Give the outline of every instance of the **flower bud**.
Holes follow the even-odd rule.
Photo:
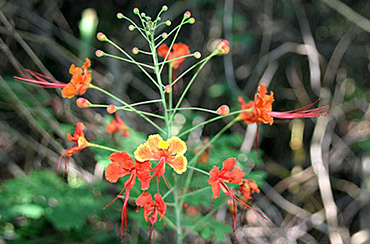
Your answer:
[[[139,53],[139,49],[136,47],[135,46],[132,50],[132,53],[136,55],[137,54]]]
[[[201,53],[198,51],[197,50],[194,54],[194,57],[197,59],[201,58]]]
[[[146,16],[145,13],[141,13],[141,16],[144,17]]]
[[[133,10],[134,14],[139,14],[139,10],[136,6]]]
[[[191,17],[191,12],[190,11],[186,11],[184,14],[184,18],[186,19]]]
[[[194,19],[193,17],[189,19],[189,22],[190,24],[194,24],[195,22],[195,17]]]
[[[133,31],[135,29],[134,25],[129,25],[128,29],[131,31]]]
[[[165,92],[167,93],[171,93],[172,91],[172,87],[170,85],[166,85],[165,88]]]
[[[169,36],[168,35],[165,31],[163,34],[162,32],[162,38],[165,39]]]
[[[229,114],[230,110],[229,106],[225,105],[220,106],[217,110],[217,113],[222,116],[225,116]]]
[[[90,106],[92,104],[86,99],[81,97],[77,99],[76,102],[77,106],[80,108],[86,108]]]
[[[167,26],[170,26],[172,24],[170,20],[168,20],[165,22]]]
[[[97,57],[101,57],[104,56],[104,52],[101,50],[96,50],[95,54]]]
[[[101,32],[98,32],[97,35],[97,39],[100,41],[107,41],[107,38],[105,34]]]
[[[162,7],[162,11],[167,11],[168,9],[167,5],[163,5]]]
[[[107,112],[111,114],[112,114],[117,111],[116,106],[112,104],[110,104],[107,108]]]
[[[229,46],[229,42],[226,40],[222,40],[216,47],[217,51],[218,49],[221,54],[225,54],[229,53],[230,49]]]
[[[117,15],[116,15],[118,19],[123,19],[124,17],[125,16],[121,13],[117,13]]]

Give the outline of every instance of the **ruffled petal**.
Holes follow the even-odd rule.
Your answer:
[[[236,159],[235,157],[231,157],[229,158],[223,162],[223,166],[222,171],[230,171],[236,164]]]
[[[167,205],[166,204],[163,200],[162,196],[158,193],[157,192],[154,196],[156,207],[157,205],[157,209],[160,215],[160,217],[159,221],[160,221],[164,218],[166,210]]]
[[[148,145],[145,143],[146,144],[141,144],[136,150],[134,154],[135,155],[135,159],[142,162],[145,161],[149,160],[153,160],[153,155]]]
[[[185,172],[187,169],[187,162],[188,164],[186,157],[182,155],[176,155],[174,159],[168,162],[167,160],[167,162],[174,170],[177,174],[181,174]]]
[[[67,84],[62,90],[62,96],[63,98],[67,98],[71,99],[72,98],[78,93],[74,84],[70,82],[70,83]]]
[[[158,47],[157,52],[159,56],[164,58],[164,56],[165,58],[169,49],[167,45],[168,44],[163,43],[165,44],[162,44]]]
[[[211,187],[213,195],[211,196],[215,199],[218,198],[220,194],[220,183],[218,182],[216,182],[212,184]]]
[[[121,177],[125,175],[124,172],[122,168],[118,162],[113,162],[107,166],[105,176],[106,180],[112,183],[116,183],[120,177]]]
[[[158,144],[162,141],[163,141],[162,137],[160,135],[156,134],[155,135],[151,135],[149,136],[147,141],[146,143],[151,151],[151,152],[156,153],[158,153]]]
[[[169,146],[168,150],[170,153],[171,154],[184,154],[186,152],[187,148],[186,143],[179,138],[179,137],[174,136],[167,140],[168,144],[169,142]]]
[[[228,182],[232,184],[238,184],[242,183],[242,179],[245,175],[245,173],[241,171],[239,167],[236,167],[236,168],[232,170],[231,174],[229,176]]]
[[[136,173],[139,180],[141,184],[141,189],[144,190],[148,189],[150,184],[151,178],[152,178],[150,174],[151,170],[152,170],[151,165],[152,164],[148,161],[144,162],[136,162],[136,169],[137,169]]]

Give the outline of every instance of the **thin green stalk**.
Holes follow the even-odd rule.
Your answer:
[[[176,221],[177,240],[177,244],[182,244],[182,226],[181,222],[182,204],[180,207],[179,202],[179,201],[177,197],[175,197],[174,200],[175,205]],[[177,191],[178,182],[178,178],[175,178],[175,187]],[[176,193],[177,195],[177,192]]]
[[[218,114],[217,111],[203,108],[199,107],[180,107],[182,108],[177,108],[177,110],[190,110],[199,111],[206,112],[214,114]],[[169,111],[173,111],[176,109],[169,109]]]
[[[154,68],[153,66],[138,62],[137,61],[124,58],[111,54],[107,53],[104,52],[104,56],[106,56],[120,60],[130,63],[137,64],[135,65],[146,67],[151,69],[155,69]]]
[[[171,90],[172,90],[172,86],[173,85],[170,85],[171,83],[173,75],[173,64],[170,63],[169,65],[168,84],[169,84],[171,88]],[[173,95],[172,91],[170,93],[169,92],[168,101],[169,105],[168,107],[168,111],[171,111],[172,110],[173,102]],[[170,128],[169,129],[171,132],[172,135],[172,124],[170,121],[169,126]]]
[[[170,63],[176,60],[178,60],[184,58],[190,57],[194,57],[194,54],[187,54],[189,55],[179,56],[181,57],[174,58],[170,60],[166,60],[159,63],[158,64],[158,65],[162,65],[166,63]]]
[[[178,82],[178,81],[182,79],[183,75],[184,76],[193,69],[204,62],[205,60],[206,62],[206,58],[203,59],[192,66],[185,71],[180,74],[170,85],[172,86]]]
[[[250,111],[248,110],[239,110],[237,111],[231,112],[231,113],[225,116],[219,116],[208,120],[197,125],[196,125],[189,129],[183,132],[178,136],[181,137],[200,127],[212,122],[228,117],[229,117],[244,111]]]
[[[184,91],[183,91],[181,96],[175,107],[174,111],[172,113],[170,118],[170,122],[172,121],[178,107],[179,107],[187,92],[190,88],[193,82],[194,82],[200,71],[210,59],[214,56],[218,54],[218,52],[214,52],[206,58],[205,57],[206,62],[205,60],[193,76],[191,80],[189,82],[187,86]]]
[[[125,19],[131,23],[136,29],[138,29],[139,32],[144,38],[145,39],[148,41],[149,41],[147,37],[143,32],[142,30],[145,30],[137,26],[135,22],[129,18],[123,15],[122,15],[124,19]]]
[[[164,117],[160,115],[154,114],[149,112],[137,110],[139,112],[144,115],[150,116],[152,117],[159,118],[164,120]],[[116,110],[122,110],[130,112],[135,112],[137,111],[133,111],[129,106],[124,106],[122,107],[116,107]],[[92,104],[90,104],[89,107],[94,108],[107,108],[108,106],[109,105]],[[131,106],[132,107],[133,107],[132,103]]]
[[[178,25],[178,26],[171,30],[169,34],[168,34],[166,39],[168,39],[168,37],[172,34],[178,29],[180,28],[180,25]],[[161,41],[157,43],[155,47],[157,48],[166,40],[165,39],[161,40]]]
[[[188,165],[187,168],[194,170],[207,175],[209,176],[209,173],[201,169]]]
[[[101,145],[96,144],[88,142],[88,147],[93,147],[102,149],[115,152],[119,152],[120,151],[109,147],[108,147]]]
[[[169,218],[165,216],[164,219],[167,224],[174,230],[178,229],[177,228],[177,227]]]
[[[110,40],[108,38],[107,41],[109,43],[119,50],[119,51],[125,55],[131,60],[137,63],[129,54],[116,44]],[[143,67],[137,64],[137,65],[142,72],[159,88],[159,84],[157,84],[155,80],[150,75]]]
[[[161,76],[159,70],[158,59],[156,50],[155,46],[153,33],[152,32],[151,37],[152,42],[150,43],[150,47],[152,54],[153,61],[155,70],[155,72],[158,84],[160,85],[159,90],[162,102],[163,107],[164,109],[164,113],[165,121],[167,129],[167,136],[170,137],[171,135],[171,131],[170,129],[168,116],[167,105],[165,97],[165,92],[162,88],[163,85],[162,82]]]
[[[152,100],[144,101],[131,104],[130,105],[131,107],[147,104],[160,102],[163,100],[159,99],[154,99]],[[130,107],[128,106],[122,106],[124,107],[120,107],[123,108]]]
[[[206,187],[200,189],[184,194],[181,195],[180,198],[185,198],[192,195],[195,195],[206,190],[210,188],[210,186],[206,186]]]
[[[185,17],[183,17],[183,18],[180,24],[179,23],[179,28],[178,28],[172,41],[170,46],[169,47],[168,51],[165,57],[164,58],[165,62],[166,61],[169,55],[171,50],[172,50],[173,45],[175,42],[180,30],[181,30],[181,28],[184,23]],[[159,73],[161,73],[164,67],[165,63],[163,63],[159,71]]]
[[[139,111],[137,110],[129,104],[120,99],[109,92],[97,86],[93,85],[90,83],[89,87],[97,90],[109,96],[119,102],[126,106],[127,106],[132,109],[131,110],[135,112],[140,116],[150,123],[153,126],[160,131],[165,134],[167,134],[166,131],[165,131],[161,128],[155,123]]]

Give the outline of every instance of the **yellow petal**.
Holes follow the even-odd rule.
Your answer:
[[[182,155],[176,155],[174,159],[169,162],[167,162],[174,170],[177,174],[181,174],[185,172],[187,169],[187,162],[188,164],[186,157]]]
[[[167,140],[168,144],[169,142],[169,146],[168,150],[172,153],[170,154],[184,154],[186,152],[187,148],[186,143],[179,138],[179,137],[174,136]]]
[[[158,144],[162,141],[163,141],[162,137],[160,135],[156,134],[155,135],[151,135],[149,136],[147,141],[146,143],[151,151],[158,152]]]
[[[135,155],[135,159],[141,162],[147,161],[148,160],[152,160],[153,158],[153,156],[150,149],[146,143],[145,144],[141,144],[136,150],[134,154]]]

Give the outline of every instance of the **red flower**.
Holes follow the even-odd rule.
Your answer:
[[[88,142],[85,137],[85,135],[83,131],[85,127],[83,123],[79,121],[76,125],[76,129],[74,134],[73,135],[69,134],[67,135],[67,139],[73,142],[75,145],[66,149],[62,154],[58,162],[57,170],[59,175],[59,168],[62,157],[63,159],[64,154],[67,154],[65,164],[65,174],[68,172],[69,160],[70,157],[74,154],[80,151],[88,146]]]
[[[63,88],[62,93],[63,98],[71,98],[78,94],[82,95],[85,93],[92,79],[91,76],[91,71],[87,69],[92,65],[90,61],[87,57],[85,63],[82,67],[82,69],[78,67],[76,68],[74,64],[70,65],[69,73],[73,75],[69,83],[64,83],[56,80],[44,75],[38,73],[31,70],[25,70],[32,76],[27,76],[22,73],[22,77],[13,76],[13,77],[23,83],[34,86],[44,88]]]
[[[124,236],[124,232],[127,225],[127,205],[129,197],[130,191],[136,183],[136,176],[141,183],[141,189],[144,190],[148,189],[151,178],[150,171],[151,173],[151,164],[149,161],[141,162],[134,162],[128,154],[124,151],[125,152],[116,152],[110,155],[109,159],[113,162],[107,166],[105,177],[109,182],[114,183],[118,181],[118,179],[126,175],[130,175],[128,179],[125,183],[124,187],[118,195],[110,203],[105,206],[105,208],[117,200],[118,198],[123,192],[126,189],[125,197],[122,212],[122,219],[120,231],[123,238]]]
[[[272,104],[274,101],[274,94],[272,91],[269,96],[267,93],[266,84],[261,82],[261,86],[258,87],[258,93],[256,93],[254,100],[246,104],[243,99],[244,98],[239,97],[239,101],[241,104],[241,110],[251,110],[249,111],[244,111],[240,113],[240,119],[244,121],[246,124],[250,124],[254,123],[261,124],[263,123],[272,125],[274,121],[273,117],[274,118],[290,119],[297,118],[309,118],[323,116],[327,116],[330,114],[323,112],[329,109],[329,106],[324,106],[314,109],[310,109],[317,101],[311,104],[301,108],[294,110],[283,112],[278,112],[272,111]]]
[[[264,218],[261,214],[235,196],[234,192],[230,188],[226,183],[235,184],[240,184],[243,182],[242,178],[244,177],[245,173],[241,171],[239,167],[233,168],[236,164],[236,158],[229,158],[223,162],[223,166],[221,170],[217,166],[213,166],[213,168],[210,172],[210,176],[208,182],[212,186],[213,198],[219,198],[220,190],[226,195],[230,196],[230,200],[232,203],[232,210],[233,208],[232,216],[234,224],[233,230],[236,231],[236,217],[237,213],[236,209],[237,209],[235,200],[241,202],[245,206],[252,209],[259,215]]]
[[[69,73],[73,75],[69,83],[63,88],[62,92],[62,96],[65,98],[72,98],[76,95],[79,94],[81,95],[85,93],[92,79],[91,76],[91,70],[87,70],[91,65],[90,61],[87,57],[82,69],[78,67],[77,67],[73,64],[70,66]]]
[[[122,136],[127,137],[129,137],[130,133],[127,126],[126,125],[124,121],[120,118],[118,113],[115,114],[115,119],[111,120],[111,121],[106,128],[106,132],[110,134],[114,134],[122,131]]]
[[[247,200],[248,200],[252,199],[251,194],[258,193],[260,193],[260,188],[259,190],[257,183],[256,185],[255,181],[247,179],[243,179],[242,183],[239,190]]]
[[[213,194],[213,198],[218,198],[220,193],[221,188],[222,192],[228,195],[230,194],[228,186],[224,183],[238,184],[242,183],[242,178],[244,177],[245,173],[241,171],[239,167],[234,168],[234,167],[236,163],[236,158],[229,158],[223,162],[223,167],[220,172],[219,167],[215,166],[213,166],[213,168],[210,172],[210,177],[208,183],[211,185]]]
[[[185,44],[181,43],[174,43],[172,47],[172,51],[169,52],[167,60],[169,60],[171,64],[172,64],[174,69],[176,69],[180,67],[181,63],[185,61],[185,58],[176,59],[183,56],[189,55],[190,53],[189,47]],[[163,44],[158,47],[157,52],[159,56],[165,58],[169,50],[169,47],[165,44]],[[172,60],[175,59],[177,60]]]
[[[166,141],[164,141],[160,135],[156,134],[157,135],[150,135],[146,143],[142,144],[136,149],[135,154],[135,158],[140,161],[153,160],[157,160],[159,161],[158,165],[154,167],[154,176],[163,176],[165,172],[165,163],[169,164],[173,168],[176,173],[181,174],[185,172],[187,168],[187,158],[183,155],[187,149],[186,143],[178,137],[174,136]]]
[[[150,241],[154,228],[154,224],[157,222],[158,218],[158,213],[160,216],[159,222],[160,221],[164,218],[167,206],[162,197],[159,193],[154,194],[154,197],[155,201],[152,200],[152,196],[151,194],[147,192],[143,192],[137,199],[136,201],[136,205],[144,208],[144,215],[145,221],[150,223],[151,225],[149,236],[149,240],[148,243],[150,243]]]

